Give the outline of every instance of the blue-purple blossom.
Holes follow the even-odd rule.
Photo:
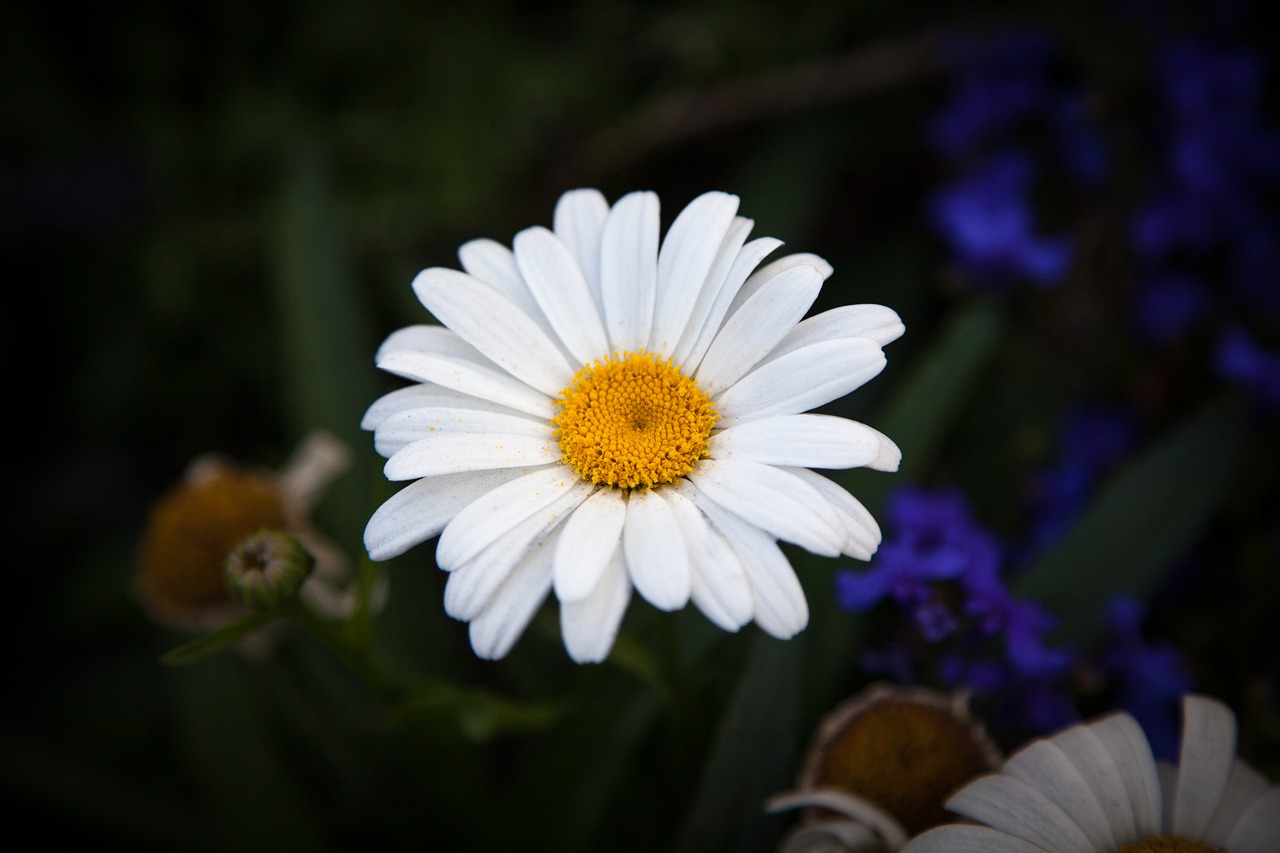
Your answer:
[[[1280,352],[1265,349],[1242,327],[1234,326],[1224,331],[1219,341],[1215,357],[1215,367],[1219,375],[1227,381],[1247,387],[1261,406],[1270,411],[1280,410]]]
[[[1188,275],[1175,273],[1149,277],[1142,285],[1136,295],[1134,307],[1134,322],[1143,338],[1153,343],[1162,344],[1183,340],[1204,325],[1215,302],[1204,283]]]

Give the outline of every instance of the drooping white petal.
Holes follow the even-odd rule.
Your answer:
[[[661,245],[658,257],[654,317],[647,348],[661,357],[671,357],[689,321],[699,294],[704,287],[719,248],[733,221],[740,200],[736,196],[721,192],[708,192],[694,199],[677,215]]]
[[[1241,815],[1225,843],[1226,849],[1234,853],[1274,853],[1280,846],[1280,787],[1273,787],[1255,800],[1251,806]]]
[[[838,484],[818,473],[805,468],[787,467],[785,470],[808,483],[825,498],[840,517],[847,538],[843,554],[867,561],[876,552],[882,539],[882,533],[874,517],[859,500]]]
[[[551,587],[551,556],[553,552],[555,536],[554,532],[529,551],[525,560],[512,571],[495,593],[486,608],[469,626],[469,635],[475,653],[482,659],[497,660],[506,656],[541,606]]]
[[[447,406],[433,406],[402,411],[384,419],[375,430],[375,448],[380,455],[389,457],[410,444],[429,435],[448,433],[497,433],[528,436],[545,441],[553,441],[554,431],[549,423],[521,415],[496,412],[483,408]],[[486,464],[484,468],[501,467]]]
[[[710,316],[719,295],[728,284],[754,224],[752,220],[735,216],[719,248],[703,286],[698,293],[687,323],[682,332],[671,357],[675,364],[684,366]],[[745,271],[733,286],[737,287],[745,277]],[[729,299],[724,302],[726,310]]]
[[[385,421],[394,415],[410,410],[436,407],[449,408],[460,408],[507,414],[519,414],[516,410],[491,401],[432,384],[415,384],[385,394],[373,403],[366,412],[360,424],[363,430],[375,430]]]
[[[914,838],[903,849],[903,853],[1048,853],[1049,849],[987,827],[959,824],[950,824],[931,829]]]
[[[908,834],[895,817],[874,802],[843,789],[835,787],[818,787],[772,796],[765,804],[766,812],[775,812],[791,808],[821,808],[851,819],[861,826],[874,830],[873,840],[878,840],[893,851],[899,849],[908,841]]]
[[[1157,833],[1161,830],[1163,808],[1161,798],[1161,788],[1150,746],[1141,728],[1129,714],[1116,713],[1090,724],[1090,728],[1102,741],[1112,756],[1124,780],[1124,786],[1129,796],[1134,819],[1135,834],[1140,838]]]
[[[539,466],[557,462],[562,457],[559,448],[553,438],[506,433],[471,433],[438,431],[419,438],[395,453],[384,465],[384,473],[388,480],[397,481],[472,471],[502,468]]]
[[[735,631],[752,619],[753,600],[751,588],[739,558],[720,533],[710,523],[689,495],[693,487],[687,480],[681,480],[674,489],[665,490],[664,495],[674,511],[690,555],[691,577],[691,596],[696,605],[715,623],[726,630]]]
[[[572,471],[561,465],[553,465],[532,472],[492,490],[458,512],[442,533],[437,549],[437,564],[446,571],[460,566],[522,521],[553,502],[582,482]]]
[[[831,469],[841,469],[866,466],[882,470],[896,470],[901,454],[897,447],[881,433],[858,422],[834,416],[815,414],[799,414],[749,421],[719,432],[709,440],[709,456],[714,459],[736,459],[776,465]]]
[[[535,321],[544,332],[551,334],[551,328],[520,273],[513,252],[508,247],[489,239],[477,239],[464,244],[459,249],[458,253],[462,266],[466,273],[496,289],[517,305],[525,314]]]
[[[823,282],[834,272],[832,266],[824,259],[812,253],[799,253],[780,258],[758,269],[747,278],[730,305],[727,316],[732,316],[760,289],[774,278],[790,269],[800,266],[816,267]]]
[[[401,328],[391,333],[381,344],[375,354],[375,364],[391,353],[403,350],[432,353],[460,358],[492,366],[492,362],[452,330],[440,325],[418,324]]]
[[[566,649],[573,660],[579,663],[598,663],[607,657],[612,648],[631,595],[631,586],[620,550],[616,552],[588,596],[578,601],[562,602],[560,610],[562,633]]]
[[[870,339],[857,338],[822,342],[798,350],[759,366],[713,400],[719,416],[718,425],[727,428],[743,421],[804,412],[850,392],[880,373],[886,363],[883,351]]]
[[[767,282],[728,319],[713,340],[698,368],[695,377],[703,390],[713,397],[742,377],[766,355],[804,315],[818,295],[823,280],[817,267],[798,265],[787,269]]]
[[[856,304],[836,307],[803,320],[793,327],[767,357],[771,359],[820,341],[862,337],[870,338],[882,347],[900,337],[905,328],[896,312],[884,306],[872,304]]]
[[[1198,839],[1207,829],[1226,788],[1236,754],[1236,726],[1234,714],[1225,704],[1203,696],[1189,695],[1183,698],[1183,727],[1172,825],[1173,833]]]
[[[556,413],[552,397],[539,391],[506,372],[464,360],[435,354],[409,351],[397,351],[389,354],[377,362],[379,369],[413,380],[430,383],[484,399],[549,420]]]
[[[733,460],[704,460],[687,477],[711,500],[776,537],[801,546],[816,554],[835,557],[842,552],[847,539],[842,522],[824,498],[804,481],[781,469],[756,463]]]
[[[809,612],[803,590],[792,567],[772,536],[720,506],[699,489],[694,489],[691,495],[698,506],[721,533],[740,559],[752,589],[754,618],[762,630],[780,639],[788,639],[807,626]]]
[[[554,233],[542,227],[532,227],[517,234],[514,241],[515,256],[522,275],[538,303],[560,340],[581,366],[609,353],[608,341],[595,299],[574,255]],[[570,377],[566,377],[556,391],[562,390]]]
[[[946,803],[947,809],[1039,846],[1052,853],[1096,853],[1089,838],[1068,813],[1029,784],[1005,774],[991,774],[972,781],[953,795]]]
[[[466,274],[444,268],[431,268],[423,271],[414,279],[413,288],[420,300],[437,318],[497,365],[530,386],[554,397],[566,386],[574,371],[561,355],[556,344],[529,315],[496,289]]]
[[[652,326],[657,282],[657,258],[659,242],[659,204],[657,196],[650,192],[634,192],[624,196],[610,209],[601,233],[601,289],[605,326],[613,350],[638,352],[647,345]]]
[[[600,273],[600,237],[610,207],[602,193],[594,189],[579,189],[564,193],[556,204],[553,221],[554,232],[574,255],[591,291],[597,310],[602,312]]]
[[[561,602],[576,602],[587,598],[599,583],[601,575],[620,548],[622,532],[626,516],[626,504],[622,491],[606,487],[597,490],[566,522],[553,563],[556,595]]]
[[[1267,791],[1269,784],[1265,776],[1238,758],[1234,764],[1222,800],[1201,840],[1212,847],[1225,847],[1233,829],[1244,811],[1252,806],[1255,801]],[[1280,832],[1276,832],[1276,838],[1280,838]]]
[[[729,312],[730,306],[744,283],[762,259],[782,245],[782,241],[768,237],[761,237],[746,243],[734,259],[724,280],[719,286],[709,304],[703,309],[695,305],[695,316],[700,317],[698,329],[688,329],[674,359],[689,375],[696,371]]]
[[[1054,736],[1051,741],[1059,746],[1092,787],[1102,808],[1106,811],[1108,823],[1117,844],[1125,844],[1138,840],[1130,796],[1125,787],[1124,777],[1114,757],[1090,725],[1075,725]]]
[[[681,608],[688,602],[691,592],[689,553],[672,509],[660,490],[635,490],[629,494],[623,536],[623,547],[628,573],[636,590],[657,608],[670,611]]]
[[[1025,747],[1007,760],[1002,772],[1031,786],[1066,812],[1084,832],[1095,850],[1113,850],[1118,843],[1112,831],[1110,820],[1092,786],[1060,746],[1049,740],[1038,740]]]
[[[467,621],[475,618],[489,606],[492,596],[516,566],[528,559],[532,550],[563,522],[591,491],[590,484],[581,483],[548,505],[538,509],[488,545],[474,557],[453,568],[446,585],[444,600],[446,612],[454,618]]]
[[[403,488],[385,502],[372,514],[364,533],[364,543],[372,560],[379,561],[390,559],[439,534],[458,512],[495,488],[531,472],[524,469],[505,469],[425,478]]]

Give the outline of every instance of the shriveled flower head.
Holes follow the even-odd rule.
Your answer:
[[[680,213],[660,241],[658,198],[650,192],[633,192],[610,206],[599,192],[586,189],[566,193],[556,206],[553,229],[532,226],[516,235],[512,250],[488,239],[469,242],[458,251],[464,271],[428,268],[412,284],[421,302],[442,325],[413,326],[393,333],[377,352],[378,367],[419,383],[378,399],[364,417],[391,480],[416,480],[374,512],[364,540],[372,559],[385,560],[438,535],[436,562],[449,573],[444,604],[449,615],[469,622],[472,645],[482,658],[504,657],[552,588],[558,596],[565,646],[576,661],[602,661],[610,650],[633,588],[661,610],[678,610],[691,600],[717,625],[732,631],[753,620],[773,636],[791,637],[808,623],[804,592],[776,540],[790,541],[820,555],[868,558],[881,540],[877,524],[855,498],[809,468],[898,467],[899,449],[878,431],[847,419],[803,413],[850,392],[879,373],[886,362],[881,348],[904,331],[897,314],[879,305],[845,306],[802,320],[832,268],[814,254],[791,255],[756,269],[781,241],[747,237],[753,222],[737,216],[738,198],[719,192],[699,196]]]
[[[1236,720],[1230,709],[1216,700],[1189,694],[1183,700],[1183,729],[1178,766],[1156,762],[1144,734],[1132,717],[1121,712],[1067,729],[1047,739],[1035,741],[1011,757],[999,773],[981,777],[957,792],[946,804],[949,809],[978,823],[938,826],[911,841],[905,853],[940,853],[944,851],[990,851],[994,853],[1215,853],[1275,853],[1280,847],[1280,790],[1236,756]]]
[[[948,820],[942,803],[959,786],[999,765],[1000,753],[982,726],[970,717],[965,693],[947,693],[927,688],[877,684],[841,704],[822,720],[810,744],[796,789],[773,796],[767,804],[769,811],[806,808],[805,820],[788,834],[779,849],[785,853],[873,849],[898,850],[910,835]]]
[[[348,448],[328,433],[310,435],[281,472],[248,467],[216,455],[201,456],[191,464],[183,481],[159,500],[151,512],[140,546],[135,591],[146,612],[161,625],[188,632],[210,631],[247,612],[245,605],[227,592],[227,561],[247,539],[264,530],[279,530],[292,535],[316,561],[313,574],[299,591],[323,611],[338,615],[347,605],[339,588],[349,572],[345,557],[313,527],[309,518],[312,507],[328,483],[349,464]]]

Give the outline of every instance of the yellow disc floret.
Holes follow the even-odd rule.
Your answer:
[[[626,489],[645,488],[672,482],[691,471],[698,460],[707,456],[709,436],[718,416],[709,397],[689,378],[667,360],[648,353],[622,353],[584,367],[559,397],[560,411],[552,420],[564,462],[587,481]]]

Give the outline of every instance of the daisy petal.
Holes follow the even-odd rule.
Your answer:
[[[1075,725],[1056,735],[1052,739],[1070,759],[1083,776],[1088,779],[1097,795],[1097,799],[1107,814],[1107,820],[1117,844],[1123,844],[1138,840],[1131,801],[1125,786],[1124,777],[1114,757],[1090,725]]]
[[[847,539],[843,554],[867,561],[878,549],[883,537],[879,525],[862,503],[841,486],[824,476],[808,469],[791,467],[784,469],[802,479],[821,494],[838,514],[843,524]]]
[[[1234,762],[1236,742],[1236,726],[1234,714],[1223,703],[1202,696],[1190,695],[1183,699],[1183,729],[1172,821],[1173,833],[1191,838],[1199,838],[1205,832],[1222,797]]]
[[[574,371],[561,355],[555,343],[529,315],[495,289],[466,274],[442,268],[430,268],[419,273],[412,285],[420,300],[437,318],[497,365],[527,384],[553,397],[564,388]]]
[[[699,324],[696,330],[692,328],[685,333],[692,336],[689,342],[682,342],[674,360],[690,373],[695,372],[710,345],[721,327],[738,292],[752,272],[762,259],[782,245],[782,241],[764,236],[746,243],[735,257],[723,282],[719,284],[713,296],[705,307],[695,306],[695,319]]]
[[[712,459],[736,459],[774,465],[835,469],[869,466],[882,470],[895,470],[900,457],[899,449],[882,434],[857,422],[834,416],[814,414],[800,414],[749,421],[725,430],[710,438],[709,452]]]
[[[602,308],[600,293],[600,236],[610,207],[602,193],[594,189],[580,189],[567,192],[561,196],[555,208],[553,221],[555,233],[575,257],[592,294],[598,310]]]
[[[533,388],[506,372],[459,359],[429,353],[398,351],[387,355],[378,362],[379,369],[413,380],[435,384],[550,420],[555,415],[555,407],[551,397]]]
[[[900,337],[905,328],[896,312],[884,306],[872,304],[859,304],[836,307],[803,320],[790,330],[770,355],[771,359],[792,351],[821,341],[861,337],[870,338],[882,347]]]
[[[779,258],[751,274],[736,294],[729,308],[727,316],[731,317],[760,289],[774,278],[792,268],[804,266],[816,268],[823,282],[831,276],[833,269],[826,260],[812,253],[800,253]]]
[[[621,351],[638,352],[647,345],[652,326],[657,280],[657,259],[659,239],[659,204],[657,196],[650,192],[636,192],[624,196],[610,210],[601,233],[601,292],[606,330],[613,349]]]
[[[465,359],[487,365],[492,365],[481,353],[452,330],[438,325],[419,324],[402,328],[393,332],[385,339],[376,352],[375,364],[390,353],[403,350],[432,353]]]
[[[741,378],[769,352],[801,318],[816,299],[823,282],[818,268],[801,265],[791,267],[768,281],[727,320],[716,336],[699,366],[695,377],[705,393],[714,396]]]
[[[623,547],[628,573],[637,591],[654,606],[667,611],[677,610],[688,602],[691,592],[689,554],[673,510],[661,492],[654,490],[634,490],[628,498],[623,536]]]
[[[537,511],[549,505],[581,482],[572,472],[559,464],[531,472],[492,490],[460,511],[444,529],[437,547],[437,565],[446,570],[456,568],[477,555],[486,547]]]
[[[1089,838],[1092,849],[1113,850],[1118,843],[1112,832],[1110,820],[1090,783],[1060,746],[1051,741],[1039,740],[1020,750],[1005,763],[1002,772],[1030,785],[1071,816]]]
[[[993,774],[973,780],[949,799],[946,804],[947,809],[1039,846],[1052,853],[1091,853],[1095,850],[1086,834],[1068,813],[1027,783],[1007,775]]]
[[[1231,833],[1241,816],[1270,787],[1266,777],[1238,758],[1234,764],[1223,798],[1209,826],[1202,837],[1203,842],[1214,847],[1226,847]],[[1274,836],[1280,839],[1280,831]]]
[[[554,430],[545,422],[518,415],[496,412],[481,408],[463,408],[443,406],[405,410],[382,420],[375,431],[375,449],[381,455],[389,457],[410,444],[429,435],[447,433],[499,433],[528,436],[545,441],[553,441]]]
[[[384,474],[390,480],[395,481],[489,469],[539,466],[557,462],[561,456],[559,448],[552,438],[505,433],[480,433],[436,432],[419,438],[394,454],[384,465]]]
[[[903,853],[1047,853],[1050,849],[987,827],[958,824],[937,827],[927,831],[916,837],[903,849]]]
[[[553,563],[556,595],[561,602],[576,602],[585,599],[599,583],[601,574],[619,549],[626,515],[626,502],[621,491],[606,487],[597,490],[566,522]]]
[[[1135,834],[1138,838],[1158,833],[1161,829],[1162,818],[1161,787],[1149,743],[1135,720],[1127,714],[1118,713],[1090,724],[1090,728],[1102,741],[1112,756],[1124,779],[1124,788],[1128,792],[1133,813]]]
[[[385,421],[394,415],[410,410],[439,407],[444,408],[457,408],[507,414],[519,414],[515,410],[494,402],[430,384],[419,384],[398,389],[382,396],[369,407],[361,421],[361,429],[374,431]]]
[[[703,285],[699,290],[687,323],[671,356],[674,363],[681,365],[685,364],[692,349],[710,318],[718,297],[730,281],[730,277],[740,259],[753,224],[752,220],[741,217],[734,217]],[[744,271],[733,286],[739,286],[748,272]],[[726,300],[723,306],[727,309],[730,300]]]
[[[697,197],[680,212],[670,227],[659,251],[653,325],[650,332],[648,350],[662,357],[670,357],[689,321],[699,294],[703,290],[720,246],[733,222],[739,201],[738,197],[722,192],[710,192]]]
[[[506,656],[541,606],[552,584],[551,559],[554,548],[554,534],[533,548],[527,557],[504,581],[482,614],[470,622],[469,635],[475,653],[482,659],[497,660]]]
[[[709,499],[774,536],[796,544],[823,556],[838,556],[844,548],[846,537],[842,522],[822,496],[800,478],[772,466],[734,460],[707,460],[687,476]]]
[[[406,486],[381,505],[370,518],[364,533],[364,543],[372,560],[379,561],[390,559],[439,534],[458,512],[495,488],[530,472],[523,469],[506,469],[426,478]]]
[[[560,610],[562,635],[569,655],[576,663],[599,663],[607,657],[612,648],[631,595],[631,587],[620,551],[615,553],[593,590],[583,600],[562,603]]]
[[[1241,815],[1232,832],[1225,843],[1226,848],[1233,853],[1275,853],[1280,835],[1280,787],[1274,787],[1256,799],[1250,807]]]
[[[751,620],[753,600],[750,586],[740,560],[718,531],[714,528],[687,494],[693,485],[683,480],[677,487],[664,493],[674,511],[690,554],[691,574],[691,596],[697,606],[715,623],[726,630],[735,631]]]
[[[608,341],[594,297],[574,255],[553,232],[541,227],[532,227],[517,234],[514,241],[515,256],[522,275],[560,340],[580,365],[589,363],[608,352]],[[562,390],[568,379],[567,375],[555,392]]]
[[[870,339],[857,338],[822,342],[795,351],[757,367],[714,400],[719,416],[718,426],[727,428],[748,420],[805,412],[850,392],[880,373],[886,363],[883,351]]]
[[[464,271],[473,277],[491,286],[508,298],[547,333],[551,333],[551,328],[520,273],[511,249],[493,240],[479,239],[464,244],[459,248],[458,255]]]

